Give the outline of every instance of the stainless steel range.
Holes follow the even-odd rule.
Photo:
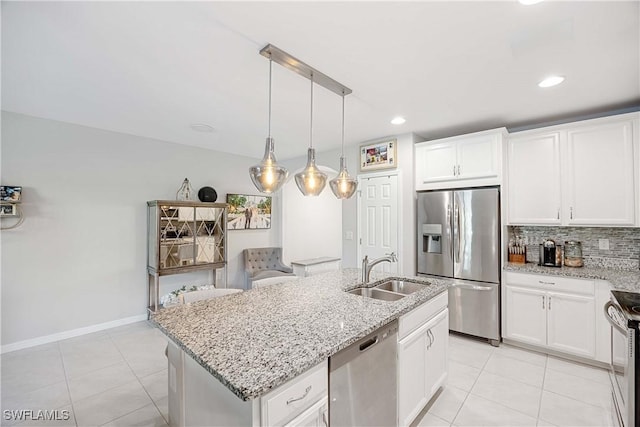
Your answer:
[[[636,377],[640,372],[640,359],[637,355],[639,351],[640,299],[640,294],[631,292],[613,291],[611,299],[604,307],[606,316],[611,325],[611,362],[609,375],[611,380],[614,418],[614,425],[625,427],[640,427],[639,382]]]

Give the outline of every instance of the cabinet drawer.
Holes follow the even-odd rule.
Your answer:
[[[262,397],[262,424],[270,426],[278,425],[282,425],[307,409],[314,403],[320,400],[328,394],[328,369],[327,362],[325,361],[297,377],[291,381],[281,386]]]
[[[406,314],[400,317],[399,322],[399,331],[398,340],[404,338],[442,310],[448,306],[448,294],[446,290],[442,293]]]
[[[530,287],[539,289],[561,291],[569,292],[578,294],[591,295],[595,295],[595,281],[587,279],[580,279],[563,277],[547,275],[529,274],[510,272],[505,272],[505,280],[506,284]]]

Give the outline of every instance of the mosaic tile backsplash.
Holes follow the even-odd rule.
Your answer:
[[[548,238],[552,239],[563,246],[566,240],[576,240],[582,242],[583,257],[585,266],[626,269],[638,269],[640,265],[640,228],[581,227],[550,227],[520,226],[508,226],[508,238],[516,236],[523,238],[527,246],[527,262],[537,262],[539,254],[539,243]],[[609,250],[599,250],[599,239],[609,239]]]

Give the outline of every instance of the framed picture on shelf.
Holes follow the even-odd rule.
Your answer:
[[[228,216],[228,230],[267,229],[271,228],[271,219],[272,197],[270,196],[237,194],[228,193],[225,199],[229,205]]]
[[[367,144],[360,146],[360,171],[364,172],[372,170],[389,169],[397,167],[397,158],[396,147],[397,143],[396,139]]]

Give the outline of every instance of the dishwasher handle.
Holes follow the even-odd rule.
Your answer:
[[[379,342],[379,338],[377,334],[376,336],[368,340],[361,344],[360,343],[359,350],[361,352],[363,352],[375,345]]]

